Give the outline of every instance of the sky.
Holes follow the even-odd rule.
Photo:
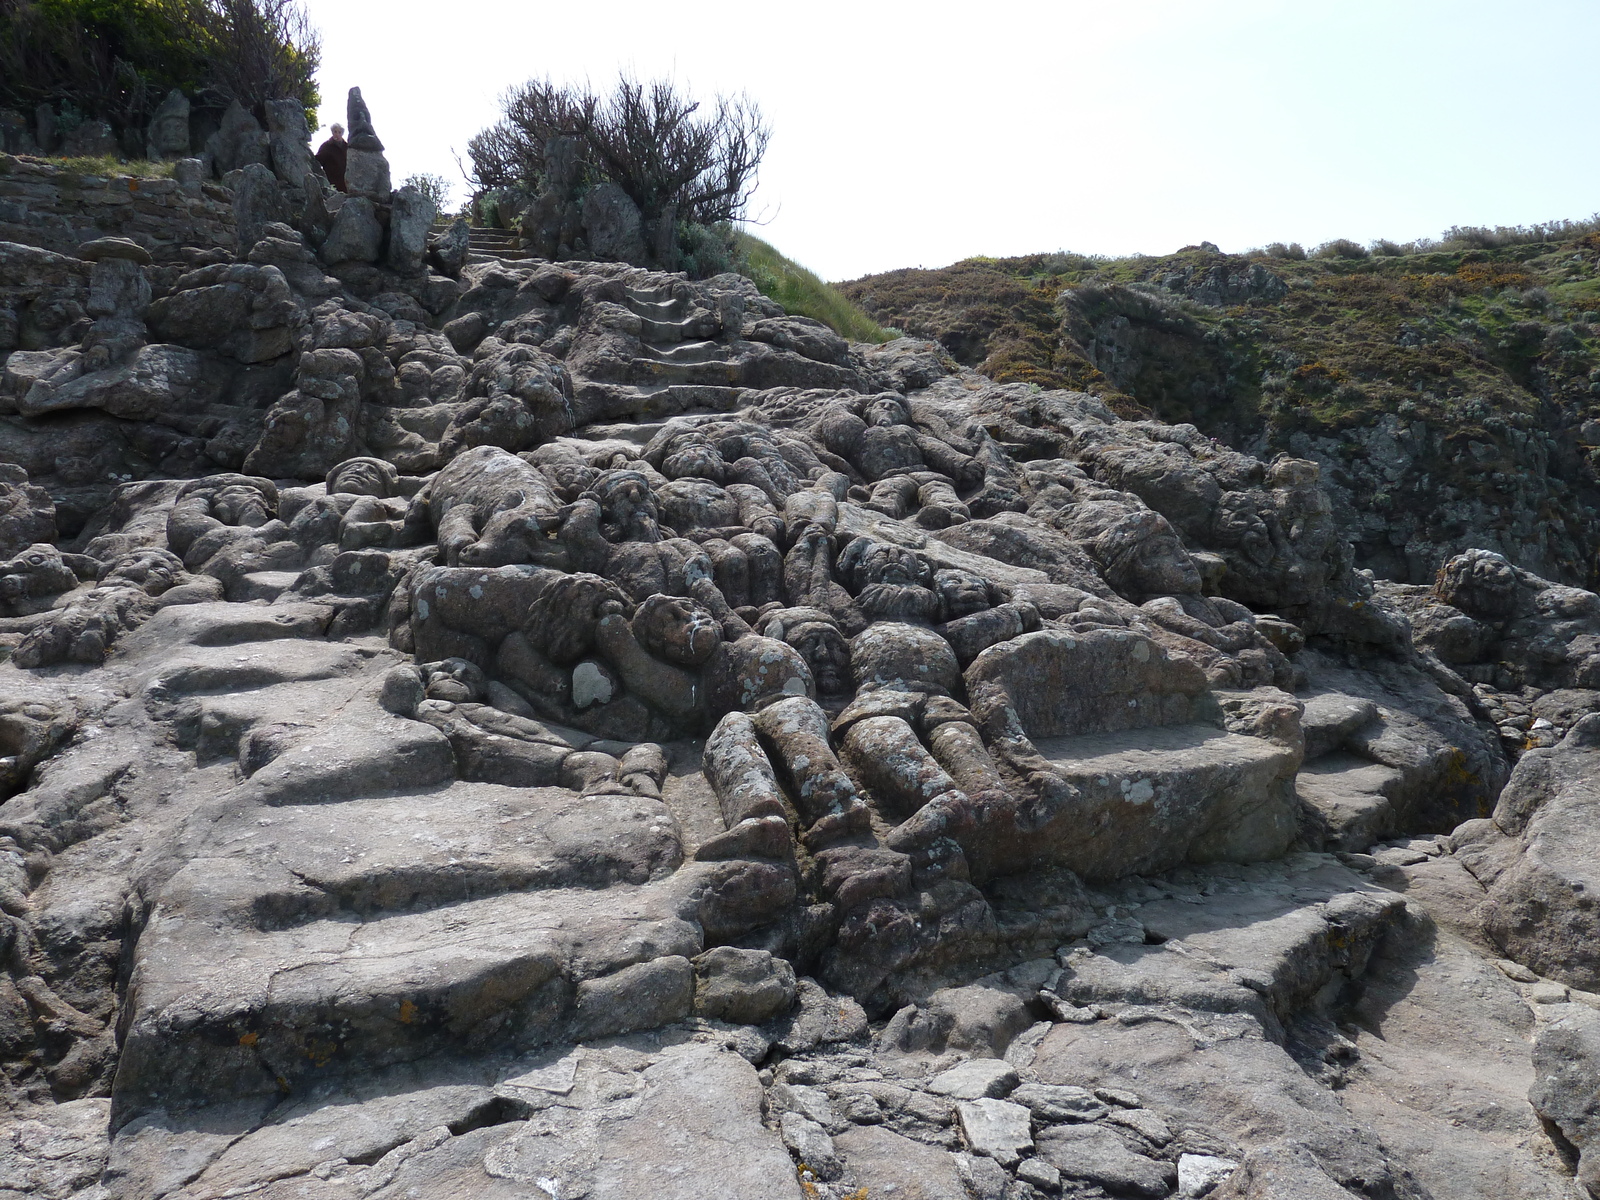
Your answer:
[[[305,0],[323,39],[321,141],[353,84],[362,88],[398,182],[414,172],[439,173],[467,195],[458,164],[472,135],[495,120],[504,89],[538,75],[605,88],[625,69],[641,78],[669,77],[700,98],[744,92],[759,105],[774,132],[751,209],[751,231],[831,281],[902,267],[937,267],[975,255],[1004,256],[1057,250],[1114,255],[1169,252],[1206,239],[1234,252],[1274,242],[1433,237],[1452,225],[1519,224],[1588,216],[1600,209],[1600,4],[1593,0],[1072,0],[948,4],[869,0],[715,6],[610,0],[591,4]]]

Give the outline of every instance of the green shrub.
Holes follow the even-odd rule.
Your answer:
[[[768,243],[743,232],[733,234],[733,244],[740,260],[739,269],[756,283],[763,293],[784,307],[786,312],[821,321],[849,340],[876,343],[888,341],[891,335],[840,292],[813,273],[788,259]]]
[[[140,140],[151,114],[174,87],[202,107],[219,112],[235,99],[263,117],[265,101],[292,97],[305,105],[312,128],[319,99],[314,77],[320,63],[320,40],[296,0],[0,0],[0,105],[29,112],[43,102],[59,110],[63,133],[83,119],[106,121],[119,134],[128,133]]]
[[[1368,251],[1364,246],[1350,239],[1338,238],[1322,244],[1313,252],[1312,257],[1319,259],[1363,259],[1368,257]]]

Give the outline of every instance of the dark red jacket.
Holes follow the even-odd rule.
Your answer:
[[[315,156],[332,185],[342,192],[347,192],[346,175],[346,167],[348,144],[344,140],[330,137],[317,151]]]

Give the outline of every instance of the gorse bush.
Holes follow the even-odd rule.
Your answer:
[[[319,98],[314,80],[321,53],[319,37],[295,0],[0,0],[0,104],[27,110],[47,101],[62,111],[68,126],[77,118],[107,121],[116,131],[140,130],[171,89],[179,89],[204,106],[220,109],[235,99],[261,117],[267,100],[293,98],[305,105],[312,127]]]

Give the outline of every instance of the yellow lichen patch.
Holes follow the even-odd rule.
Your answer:
[[[415,1019],[418,1009],[416,1004],[408,999],[403,999],[399,1007],[399,1021],[404,1024],[411,1024]]]

